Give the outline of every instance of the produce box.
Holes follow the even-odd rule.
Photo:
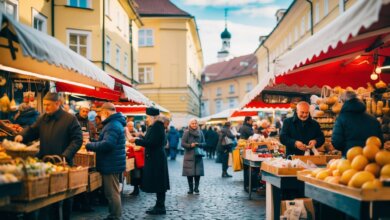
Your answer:
[[[82,152],[84,153],[77,152],[74,157],[73,160],[74,165],[76,166],[80,166],[92,168],[96,167],[96,153],[92,152]]]
[[[11,197],[11,200],[20,201],[31,201],[40,198],[47,197],[49,194],[49,176],[45,176],[41,177],[30,177],[22,181],[23,185],[21,194],[16,196]]]
[[[261,170],[262,170],[269,173],[273,174],[277,176],[296,176],[298,171],[304,170],[304,168],[282,168],[271,165],[269,163],[265,162],[264,161],[261,165]]]
[[[69,169],[69,182],[68,180],[69,185],[69,189],[75,189],[83,186],[87,186],[88,184],[88,167],[79,167],[75,168],[76,167]]]
[[[88,184],[88,192],[91,192],[102,186],[102,177],[100,173],[98,172],[91,172],[89,173]]]
[[[68,188],[68,181],[69,175],[68,171],[60,171],[62,172],[58,172],[52,173],[50,174],[49,185],[49,195],[51,195],[62,192],[66,191]]]
[[[299,171],[297,178],[305,183],[309,183],[318,187],[324,188],[327,190],[331,191],[357,199],[363,201],[390,201],[390,187],[384,187],[377,189],[360,189],[346,186],[341,184],[337,184],[326,182],[322,180],[311,177],[311,171],[309,170]]]
[[[324,155],[326,159],[327,163],[328,162],[333,159],[341,159],[342,157],[342,155]]]
[[[281,201],[281,211],[280,215],[283,216],[287,208],[287,205],[293,203],[298,202],[296,201],[302,200],[307,213],[307,218],[305,219],[310,219],[315,220],[315,211],[312,199],[310,198],[297,198],[293,200],[285,200]]]
[[[312,155],[308,156],[300,155],[295,155],[291,156],[293,160],[296,159],[298,159],[306,163],[309,161],[310,161],[316,165],[326,165],[327,163],[326,156],[324,155]]]

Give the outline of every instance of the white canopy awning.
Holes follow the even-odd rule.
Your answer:
[[[123,88],[125,95],[128,99],[137,103],[143,104],[147,106],[151,106],[153,105],[152,101],[151,101],[145,96],[141,93],[133,88],[125,85],[123,85]]]
[[[17,71],[18,73],[33,76],[46,76],[49,80],[65,82],[67,83],[72,82],[93,86],[106,87],[113,89],[115,84],[114,79],[87,59],[71,50],[58,40],[46,34],[18,22],[11,17],[0,11],[0,43],[3,47],[0,47],[0,69],[8,71]]]
[[[327,53],[330,48],[335,49],[339,43],[346,43],[349,38],[357,36],[362,27],[368,28],[373,24],[378,21],[382,5],[390,3],[390,0],[362,0],[356,2],[353,6],[338,17],[325,27],[316,33],[307,40],[275,60],[274,72],[275,76],[282,75],[302,65],[323,53]]]
[[[255,88],[245,95],[239,106],[240,110],[241,109],[243,108],[257,96],[262,92],[265,87],[269,84],[271,79],[273,78],[273,74],[271,73],[267,73],[260,81],[255,87]]]

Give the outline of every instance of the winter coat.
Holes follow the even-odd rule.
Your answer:
[[[103,174],[116,174],[125,171],[126,165],[125,135],[124,131],[124,127],[126,123],[125,117],[120,113],[114,113],[102,122],[103,128],[100,134],[97,142],[91,142],[86,145],[86,147],[88,150],[96,152],[96,167],[99,172]]]
[[[78,113],[75,115],[81,127],[81,130],[84,132],[88,132],[90,137],[90,140],[94,140],[99,138],[97,134],[97,130],[94,124],[95,123],[90,122],[87,116],[87,118],[82,118]]]
[[[233,144],[228,145],[224,145],[224,143],[223,139],[226,137],[230,138],[233,142],[234,141],[235,137],[231,131],[229,127],[225,126],[223,126],[220,133],[217,147],[217,151],[220,152],[230,152],[233,145]]]
[[[219,136],[217,132],[212,129],[210,129],[206,132],[205,136],[206,142],[206,147],[211,150],[215,150],[218,144],[219,138]]]
[[[176,148],[178,147],[179,139],[179,132],[172,126],[171,126],[168,133],[168,139],[169,147]]]
[[[344,103],[340,113],[335,122],[332,134],[332,143],[335,148],[342,151],[344,156],[351,147],[358,146],[364,147],[367,138],[371,136],[376,136],[383,140],[380,124],[374,117],[365,112],[366,108],[363,102],[362,102],[357,99],[353,99]]]
[[[19,116],[15,119],[14,123],[17,124],[18,124],[24,128],[29,126],[33,124],[37,119],[39,116],[39,112],[32,108],[30,108],[28,109],[20,112]]]
[[[294,146],[296,141],[300,141],[307,146],[312,139],[316,140],[316,148],[321,147],[324,143],[325,139],[322,131],[319,124],[309,116],[309,117],[306,121],[302,121],[298,118],[297,113],[294,113],[294,116],[284,120],[282,128],[280,135],[280,140],[282,144],[286,146],[286,156],[293,155],[304,155],[305,152],[300,150]]]
[[[243,139],[248,140],[248,138],[254,134],[254,132],[252,126],[252,125],[245,123],[244,123],[242,127],[241,127],[239,131],[240,135],[240,139]]]
[[[167,159],[164,148],[165,132],[164,124],[160,121],[155,121],[147,130],[145,135],[143,139],[136,139],[135,143],[137,145],[145,147],[145,164],[143,170],[141,189],[146,192],[151,193],[165,192],[170,189],[168,168]]]
[[[72,164],[72,161],[75,154],[80,148],[82,144],[82,135],[80,126],[75,116],[66,112],[62,109],[58,109],[53,115],[44,114],[39,117],[36,122],[21,132],[21,134],[25,143],[30,142],[39,138],[40,142],[40,150],[38,156],[40,158],[47,155],[55,155],[64,156],[69,164]]]
[[[182,146],[185,150],[183,162],[183,170],[182,175],[185,176],[204,176],[204,170],[203,161],[202,157],[196,157],[195,155],[194,148],[190,146],[193,143],[198,143],[197,147],[204,148],[206,145],[203,133],[200,129],[194,130],[190,128],[184,132],[182,139]]]

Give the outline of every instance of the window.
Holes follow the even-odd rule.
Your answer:
[[[222,104],[223,104],[221,99],[217,99],[216,101],[215,99],[216,113],[218,113],[222,111],[222,106],[223,108]]]
[[[46,33],[47,31],[47,18],[34,9],[33,9],[32,13],[33,17],[33,28],[42,32]]]
[[[5,12],[7,14],[11,16],[16,20],[18,20],[18,0],[6,0],[4,1],[0,1],[0,10]]]
[[[312,19],[311,21],[311,13],[309,10],[308,14],[308,18],[307,16],[308,20],[307,24],[308,22],[307,30],[310,30],[311,28],[312,21],[311,23]]]
[[[298,41],[299,37],[299,33],[298,26],[296,26],[295,29],[295,41]]]
[[[222,94],[222,89],[221,88],[217,88],[216,91],[216,95],[219,96]]]
[[[209,114],[209,101],[202,101],[201,106],[201,115],[202,117],[210,115]]]
[[[106,37],[105,52],[106,50],[105,59],[106,63],[110,63],[111,61],[111,40],[107,35]]]
[[[68,5],[74,7],[87,8],[91,8],[91,1],[89,0],[68,0]]]
[[[238,104],[237,98],[229,98],[229,108],[235,108],[239,105]]]
[[[302,17],[301,22],[301,35],[302,37],[305,33],[305,29],[306,31],[305,26],[305,17]]]
[[[115,49],[116,53],[114,54],[116,54],[115,58],[116,62],[116,69],[118,69],[119,71],[120,67],[120,48],[117,44],[116,46],[116,51]]]
[[[153,71],[152,67],[139,67],[138,71],[139,77],[139,82],[140,84],[153,83]]]
[[[117,24],[116,24],[118,29],[121,29],[121,16],[119,8],[118,10],[117,8],[116,17]]]
[[[128,65],[129,67],[128,63],[129,61],[128,56],[125,52],[124,57],[124,74],[127,75],[128,75]]]
[[[104,0],[105,6],[105,15],[110,17],[111,15],[111,9],[110,4],[111,6],[110,1],[112,0]]]
[[[246,85],[246,92],[250,92],[252,90],[253,86],[252,82],[247,82]]]
[[[123,30],[122,28],[124,36],[125,37],[127,37],[127,32],[129,24],[128,25],[128,20],[129,20],[127,16],[127,14],[123,14]]]
[[[324,16],[328,15],[329,11],[329,1],[328,0],[324,0]]]
[[[320,6],[318,1],[315,5],[315,24],[317,24],[319,22],[320,18]]]
[[[229,86],[229,92],[230,94],[235,93],[235,88],[233,84],[232,84],[230,85]]]
[[[67,30],[67,43],[69,48],[83,56],[89,59],[90,59],[91,38],[91,32],[86,31],[74,30]]]
[[[144,46],[153,46],[154,44],[153,34],[153,30],[151,29],[143,29],[139,30],[139,45],[140,47]]]

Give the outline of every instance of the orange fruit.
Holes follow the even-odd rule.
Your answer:
[[[379,177],[379,174],[381,170],[381,167],[376,163],[371,163],[367,165],[366,165],[364,169],[364,171],[367,171],[372,173],[375,177]]]
[[[371,173],[367,171],[360,171],[353,175],[353,176],[348,184],[348,186],[351,186],[357,188],[361,188],[363,184],[367,182],[372,181],[375,179],[375,176]]]
[[[351,168],[351,164],[349,160],[343,159],[342,159],[338,162],[337,169],[341,175],[342,173],[343,175],[343,172]]]
[[[340,160],[338,159],[333,159],[333,160],[329,162],[329,169],[334,170],[338,169],[337,168],[337,166]]]
[[[366,157],[362,155],[357,155],[353,160],[351,164],[351,168],[356,169],[354,170],[360,171],[364,170],[365,167],[368,163],[368,161]]]
[[[382,144],[381,140],[377,137],[376,136],[373,136],[369,137],[366,141],[366,145],[374,145],[378,147],[379,148],[381,148]]]
[[[390,164],[386,164],[388,165],[383,166],[381,170],[380,171],[380,176],[390,176]]]
[[[354,158],[355,157],[358,155],[362,155],[363,153],[363,148],[358,146],[357,146],[350,148],[347,152],[347,158],[351,163]]]
[[[327,177],[330,176],[329,172],[327,170],[323,170],[319,172],[316,176],[317,179],[323,180]]]
[[[377,189],[382,187],[382,183],[377,179],[374,180],[370,181],[369,181],[363,184],[361,188],[364,189]]]
[[[340,174],[339,170],[335,169],[337,170],[333,170],[332,173],[332,174],[334,177],[341,176],[341,172]]]
[[[326,170],[323,168],[317,168],[313,170],[312,169],[311,175],[312,177],[316,177],[317,174],[321,171]]]
[[[325,180],[326,182],[335,184],[339,184],[340,177],[339,176],[335,177],[329,176],[331,177],[327,177]]]
[[[383,166],[387,164],[390,164],[390,151],[382,150],[380,150],[375,156],[375,161],[381,166]]]
[[[380,148],[375,145],[371,145],[373,144],[369,145],[366,145],[363,149],[363,155],[370,161],[375,161],[375,156],[378,151],[379,153]]]
[[[348,185],[349,182],[353,176],[353,175],[357,173],[357,171],[353,169],[348,169],[350,170],[347,170],[342,174],[339,182],[342,184],[347,185]]]

